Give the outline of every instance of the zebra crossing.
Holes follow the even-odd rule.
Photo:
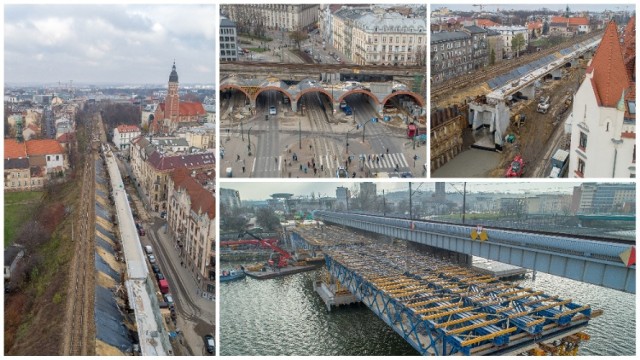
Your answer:
[[[393,172],[397,167],[401,172],[411,168],[403,153],[391,153],[389,154],[367,154],[351,155],[351,163],[348,162],[348,158],[338,157],[334,155],[323,155],[316,159],[316,168],[320,171],[331,173],[335,172],[341,167],[345,167],[345,160],[349,168],[353,166],[358,167],[361,165],[372,170]],[[284,158],[282,155],[277,157],[255,157],[251,168],[252,177],[280,177],[282,172],[291,170],[293,165],[297,169],[301,164],[303,169],[307,168],[307,171],[313,172],[313,168],[308,168],[306,162],[299,162],[291,163],[291,159]]]
[[[397,167],[401,169],[410,167],[403,153],[391,153],[389,154],[367,154],[351,155],[351,164],[360,165],[362,160],[363,165],[371,169],[380,170],[387,170],[392,171]],[[344,167],[347,159],[341,159],[342,161],[338,160],[338,158],[332,155],[322,155],[319,160],[320,165],[329,170],[336,170],[340,167]]]

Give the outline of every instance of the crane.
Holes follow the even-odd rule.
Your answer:
[[[484,5],[482,4],[475,4],[471,5],[474,7],[478,7],[480,8],[480,12],[483,12]]]
[[[277,239],[264,239],[246,230],[238,234],[238,239],[242,238],[246,234],[254,238],[256,240],[245,240],[227,241],[221,242],[220,246],[228,246],[246,244],[258,245],[264,248],[269,248],[273,251],[268,262],[272,266],[280,268],[288,267],[289,261],[293,257],[288,252],[276,245]]]

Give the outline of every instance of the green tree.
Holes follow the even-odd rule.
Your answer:
[[[489,65],[494,65],[496,60],[496,54],[494,49],[492,47],[490,55]]]
[[[301,44],[301,42],[307,39],[308,35],[302,31],[298,30],[289,33],[289,38],[294,41],[298,50],[300,50]]]
[[[259,208],[256,213],[256,222],[264,229],[268,231],[274,231],[279,229],[280,225],[280,220],[273,210],[269,208]]]
[[[519,55],[519,51],[524,47],[525,43],[525,39],[523,33],[518,33],[520,34],[517,34],[513,37],[511,42],[512,50],[516,52],[516,57],[520,56]]]

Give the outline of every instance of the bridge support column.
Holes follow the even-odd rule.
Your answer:
[[[291,101],[291,109],[294,113],[298,111],[298,101]]]
[[[522,89],[521,91],[523,95],[528,97],[530,99],[534,99],[535,97],[535,86],[532,84]]]

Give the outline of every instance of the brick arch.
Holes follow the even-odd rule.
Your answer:
[[[421,107],[425,107],[425,100],[420,95],[410,91],[397,91],[388,95],[383,99],[382,104],[386,104],[387,101],[393,97],[400,95],[406,95],[410,96],[415,100],[416,100]]]
[[[355,89],[357,90],[351,90],[345,93],[337,99],[337,102],[341,102],[348,96],[354,94],[360,93],[368,95],[371,98],[376,102],[374,103],[380,104],[380,103],[375,95],[369,91],[360,89]]]
[[[332,103],[334,99],[329,92],[328,92],[324,89],[319,87],[317,88],[313,87],[315,88],[308,88],[303,90],[298,94],[296,98],[296,103],[300,100],[303,95],[312,92],[319,92],[324,94],[329,98]]]
[[[294,101],[293,100],[292,96],[287,92],[281,88],[279,87],[272,86],[268,86],[266,87],[260,88],[255,94],[253,100],[256,101],[259,94],[265,91],[274,90],[278,91],[285,95],[289,98],[290,102]]]
[[[251,100],[251,97],[249,93],[241,87],[237,85],[231,84],[221,84],[219,90],[221,92],[225,90],[232,89],[237,90],[243,93],[247,98],[247,99]]]

